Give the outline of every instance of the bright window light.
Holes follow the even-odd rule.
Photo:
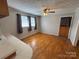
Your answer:
[[[22,23],[22,27],[29,27],[29,22],[27,16],[21,16]]]
[[[35,25],[35,18],[33,17],[31,17],[31,26],[34,27]]]

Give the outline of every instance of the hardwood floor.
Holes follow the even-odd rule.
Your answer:
[[[79,48],[77,47],[73,47],[68,39],[67,39],[60,37],[48,35],[46,34],[45,34],[40,33],[36,34],[27,38],[23,39],[24,42],[30,45],[33,49],[33,55],[32,59],[79,59]]]

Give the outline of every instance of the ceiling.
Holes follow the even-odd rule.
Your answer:
[[[9,6],[20,10],[25,12],[37,15],[41,15],[42,12],[41,12],[44,8],[48,7],[52,9],[58,9],[71,8],[75,8],[79,7],[79,0],[8,0],[8,4]]]

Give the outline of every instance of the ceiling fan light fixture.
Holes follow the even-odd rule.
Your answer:
[[[50,9],[47,8],[43,10],[43,15],[46,16],[48,15]]]
[[[55,13],[55,12],[54,8],[52,11],[50,8],[45,8],[43,11],[43,15],[46,16],[50,13]]]
[[[49,14],[47,13],[43,13],[44,16],[47,16]]]
[[[46,14],[47,13],[51,10],[47,8],[43,10]]]

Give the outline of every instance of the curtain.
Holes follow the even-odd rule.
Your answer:
[[[16,14],[17,16],[17,30],[18,34],[24,33],[23,32],[21,19],[21,15],[20,14]]]
[[[36,31],[37,27],[37,17],[35,17],[35,28],[34,28]]]
[[[31,21],[31,17],[30,16],[26,16],[28,17],[29,25],[28,31],[32,31]]]

